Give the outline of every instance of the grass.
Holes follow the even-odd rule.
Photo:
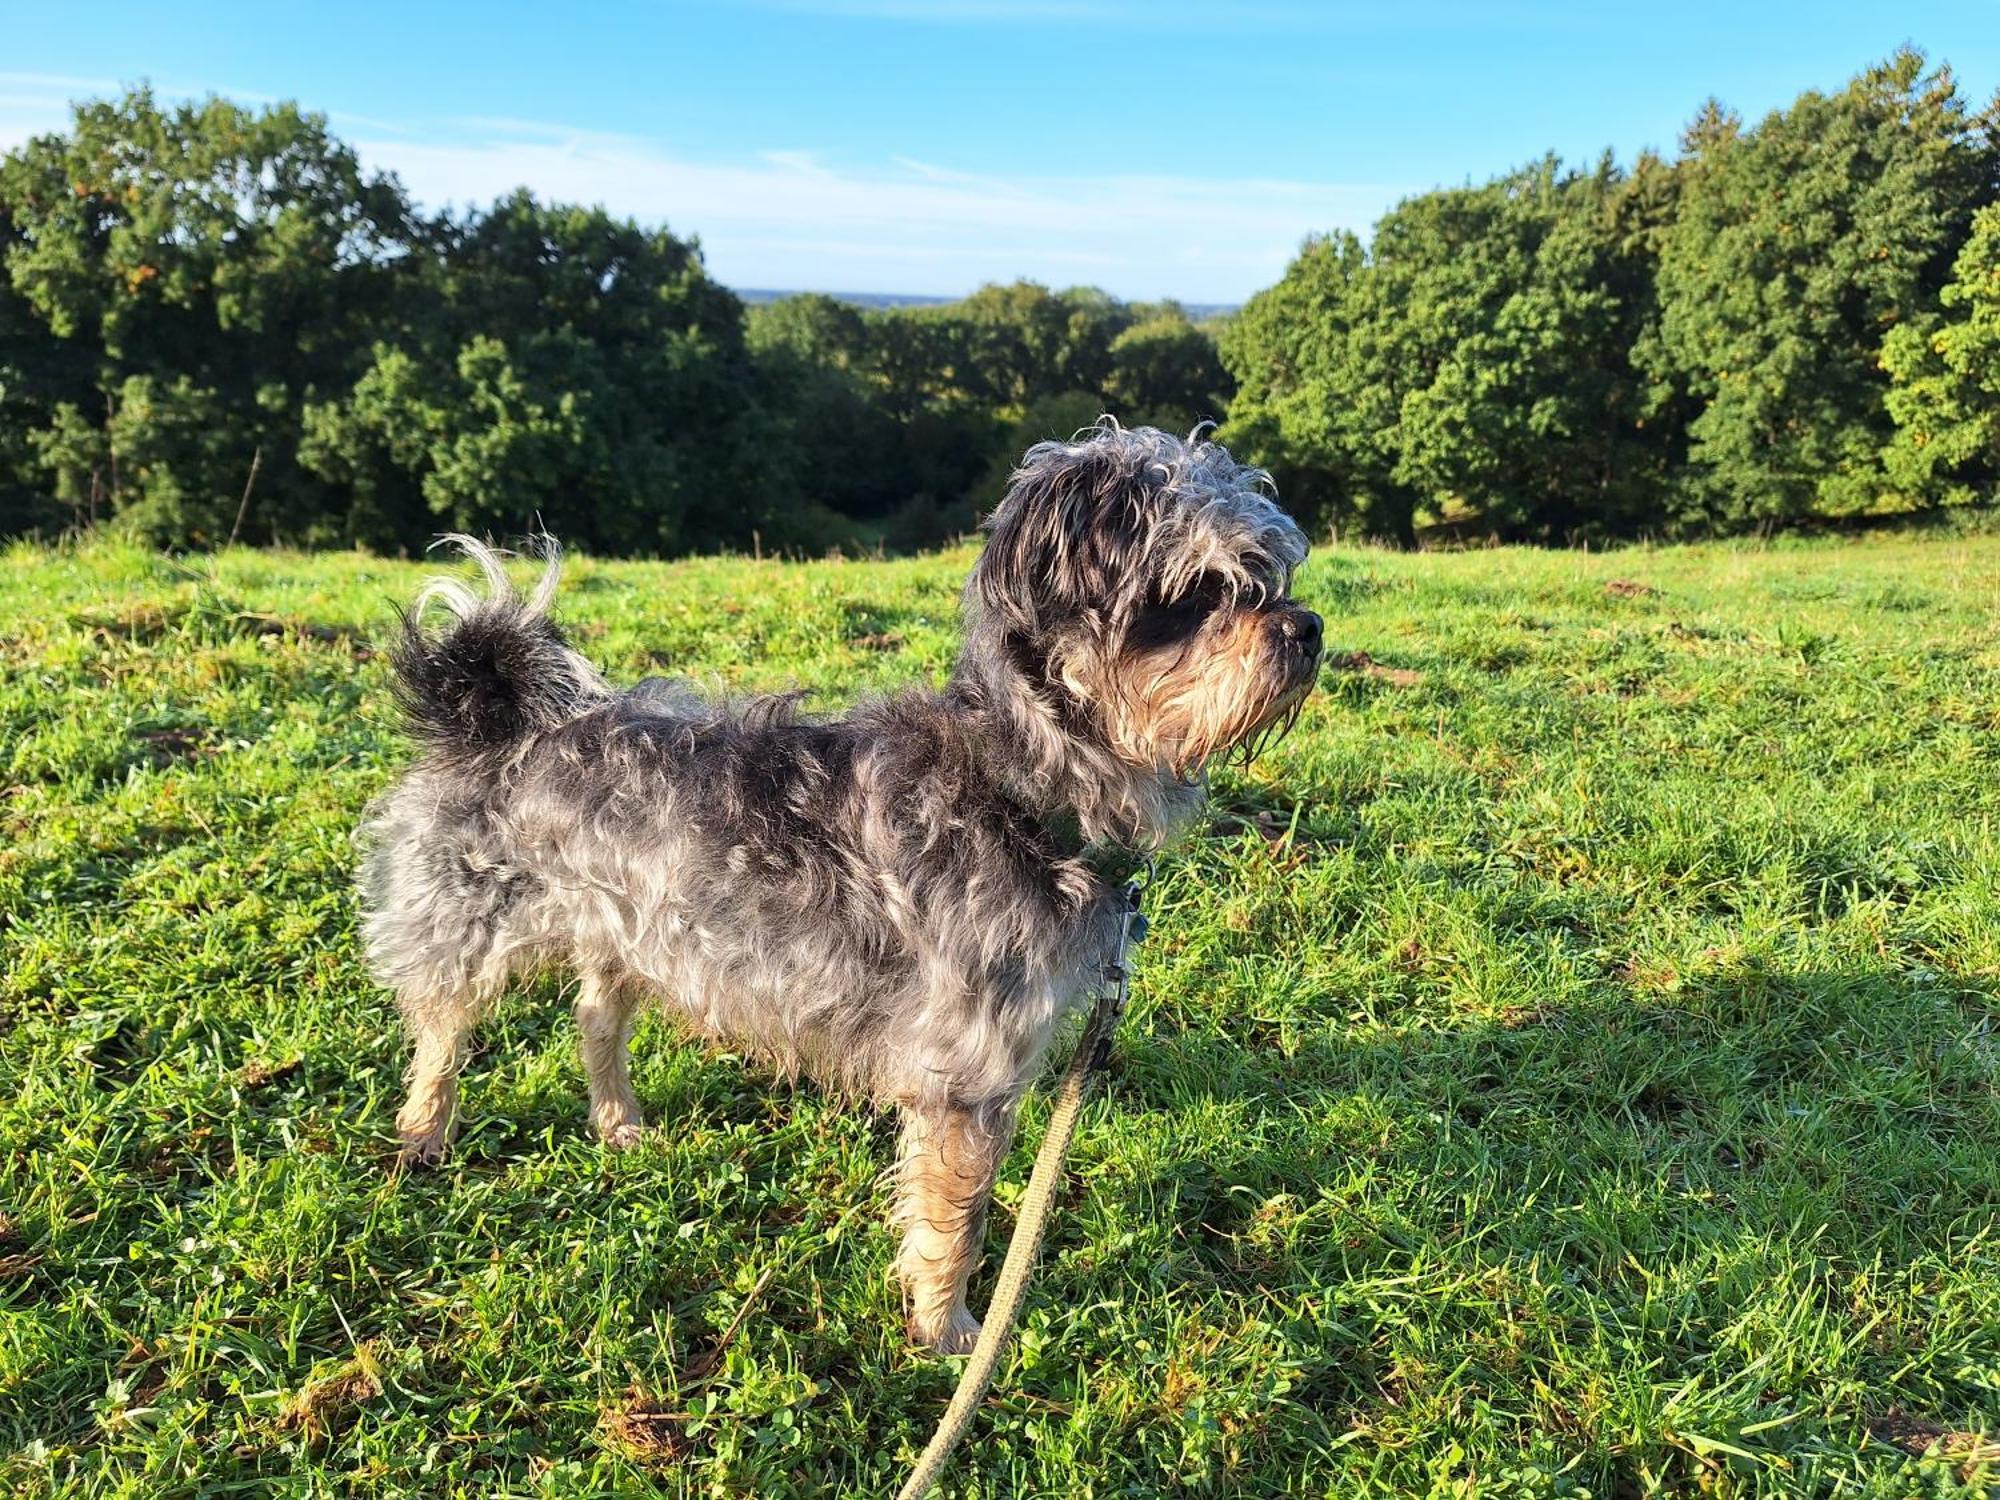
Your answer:
[[[1220,777],[1211,818],[1164,866],[1112,1086],[1089,1108],[1023,1332],[950,1480],[955,1494],[1015,1495],[1984,1495],[2000,1484],[2000,833],[2000,539],[1866,541],[1579,554],[1322,555],[1304,580],[1341,653],[1295,736],[1249,773]],[[398,1181],[389,1168],[401,1043],[355,952],[349,829],[402,760],[374,642],[423,569],[357,557],[235,553],[185,563],[102,545],[0,557],[0,816],[0,1484],[22,1495],[890,1493],[943,1409],[957,1367],[904,1346],[883,1216],[888,1127],[643,1027],[635,1077],[656,1134],[618,1158],[590,1143],[568,1020],[552,984],[502,1010],[470,1071],[460,1147],[442,1172]],[[808,684],[835,701],[948,663],[962,554],[898,563],[577,564],[564,603],[587,649],[619,676],[669,663],[739,685]],[[1005,1174],[988,1250],[997,1257],[1042,1119],[1037,1101]]]

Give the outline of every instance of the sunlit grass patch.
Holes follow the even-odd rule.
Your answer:
[[[2000,1481],[2000,1025],[2000,795],[2000,540],[1878,541],[1611,553],[1332,554],[1306,570],[1334,652],[1298,731],[1260,763],[1220,777],[1212,807],[1163,867],[1129,1021],[1108,1087],[1088,1110],[1022,1335],[953,1473],[966,1494],[1983,1494]],[[388,1139],[403,1058],[390,1011],[354,951],[350,828],[401,761],[378,644],[426,567],[345,555],[168,559],[100,545],[0,559],[0,1476],[21,1493],[879,1493],[893,1487],[944,1405],[956,1367],[905,1347],[884,1228],[884,1125],[642,1026],[634,1077],[655,1133],[624,1157],[590,1143],[568,1019],[550,982],[502,1007],[467,1075],[465,1131],[442,1172],[398,1179]],[[902,562],[577,564],[564,608],[582,646],[618,678],[668,671],[731,687],[809,687],[828,705],[949,666],[966,552]],[[1043,1115],[1032,1100],[988,1240],[997,1254]]]

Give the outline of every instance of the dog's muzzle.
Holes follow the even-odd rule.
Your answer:
[[[1281,656],[1289,676],[1296,682],[1310,682],[1315,677],[1324,642],[1324,624],[1321,616],[1312,610],[1290,605],[1275,617],[1275,631],[1281,646]]]

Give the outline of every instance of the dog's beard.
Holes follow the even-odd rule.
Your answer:
[[[1275,700],[1269,717],[1236,745],[1226,748],[1218,758],[1223,764],[1233,760],[1246,767],[1289,735],[1302,716],[1312,684],[1311,676],[1307,676],[1294,687]]]
[[[1302,715],[1316,675],[1311,669],[1287,674],[1278,674],[1273,680],[1278,686],[1240,732],[1231,731],[1221,741],[1195,747],[1201,751],[1199,764],[1235,764],[1246,767],[1285,738],[1295,726]]]
[[[1277,743],[1296,724],[1316,678],[1318,653],[1302,653],[1274,640],[1266,621],[1247,611],[1205,633],[1195,642],[1174,651],[1138,654],[1122,663],[1123,691],[1112,694],[1107,705],[1113,739],[1134,760],[1167,766],[1178,776],[1191,777],[1207,765],[1239,759],[1245,765]]]

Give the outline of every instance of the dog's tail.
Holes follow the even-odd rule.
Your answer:
[[[560,577],[560,552],[552,538],[540,537],[533,549],[546,563],[534,592],[524,598],[507,579],[498,550],[463,534],[452,534],[439,540],[474,561],[488,587],[482,594],[455,577],[431,579],[402,618],[401,636],[393,653],[397,698],[411,734],[441,754],[470,754],[500,748],[568,721],[607,689],[595,669],[570,646],[547,614]],[[431,604],[441,604],[451,619],[439,632],[426,632],[422,621]]]

